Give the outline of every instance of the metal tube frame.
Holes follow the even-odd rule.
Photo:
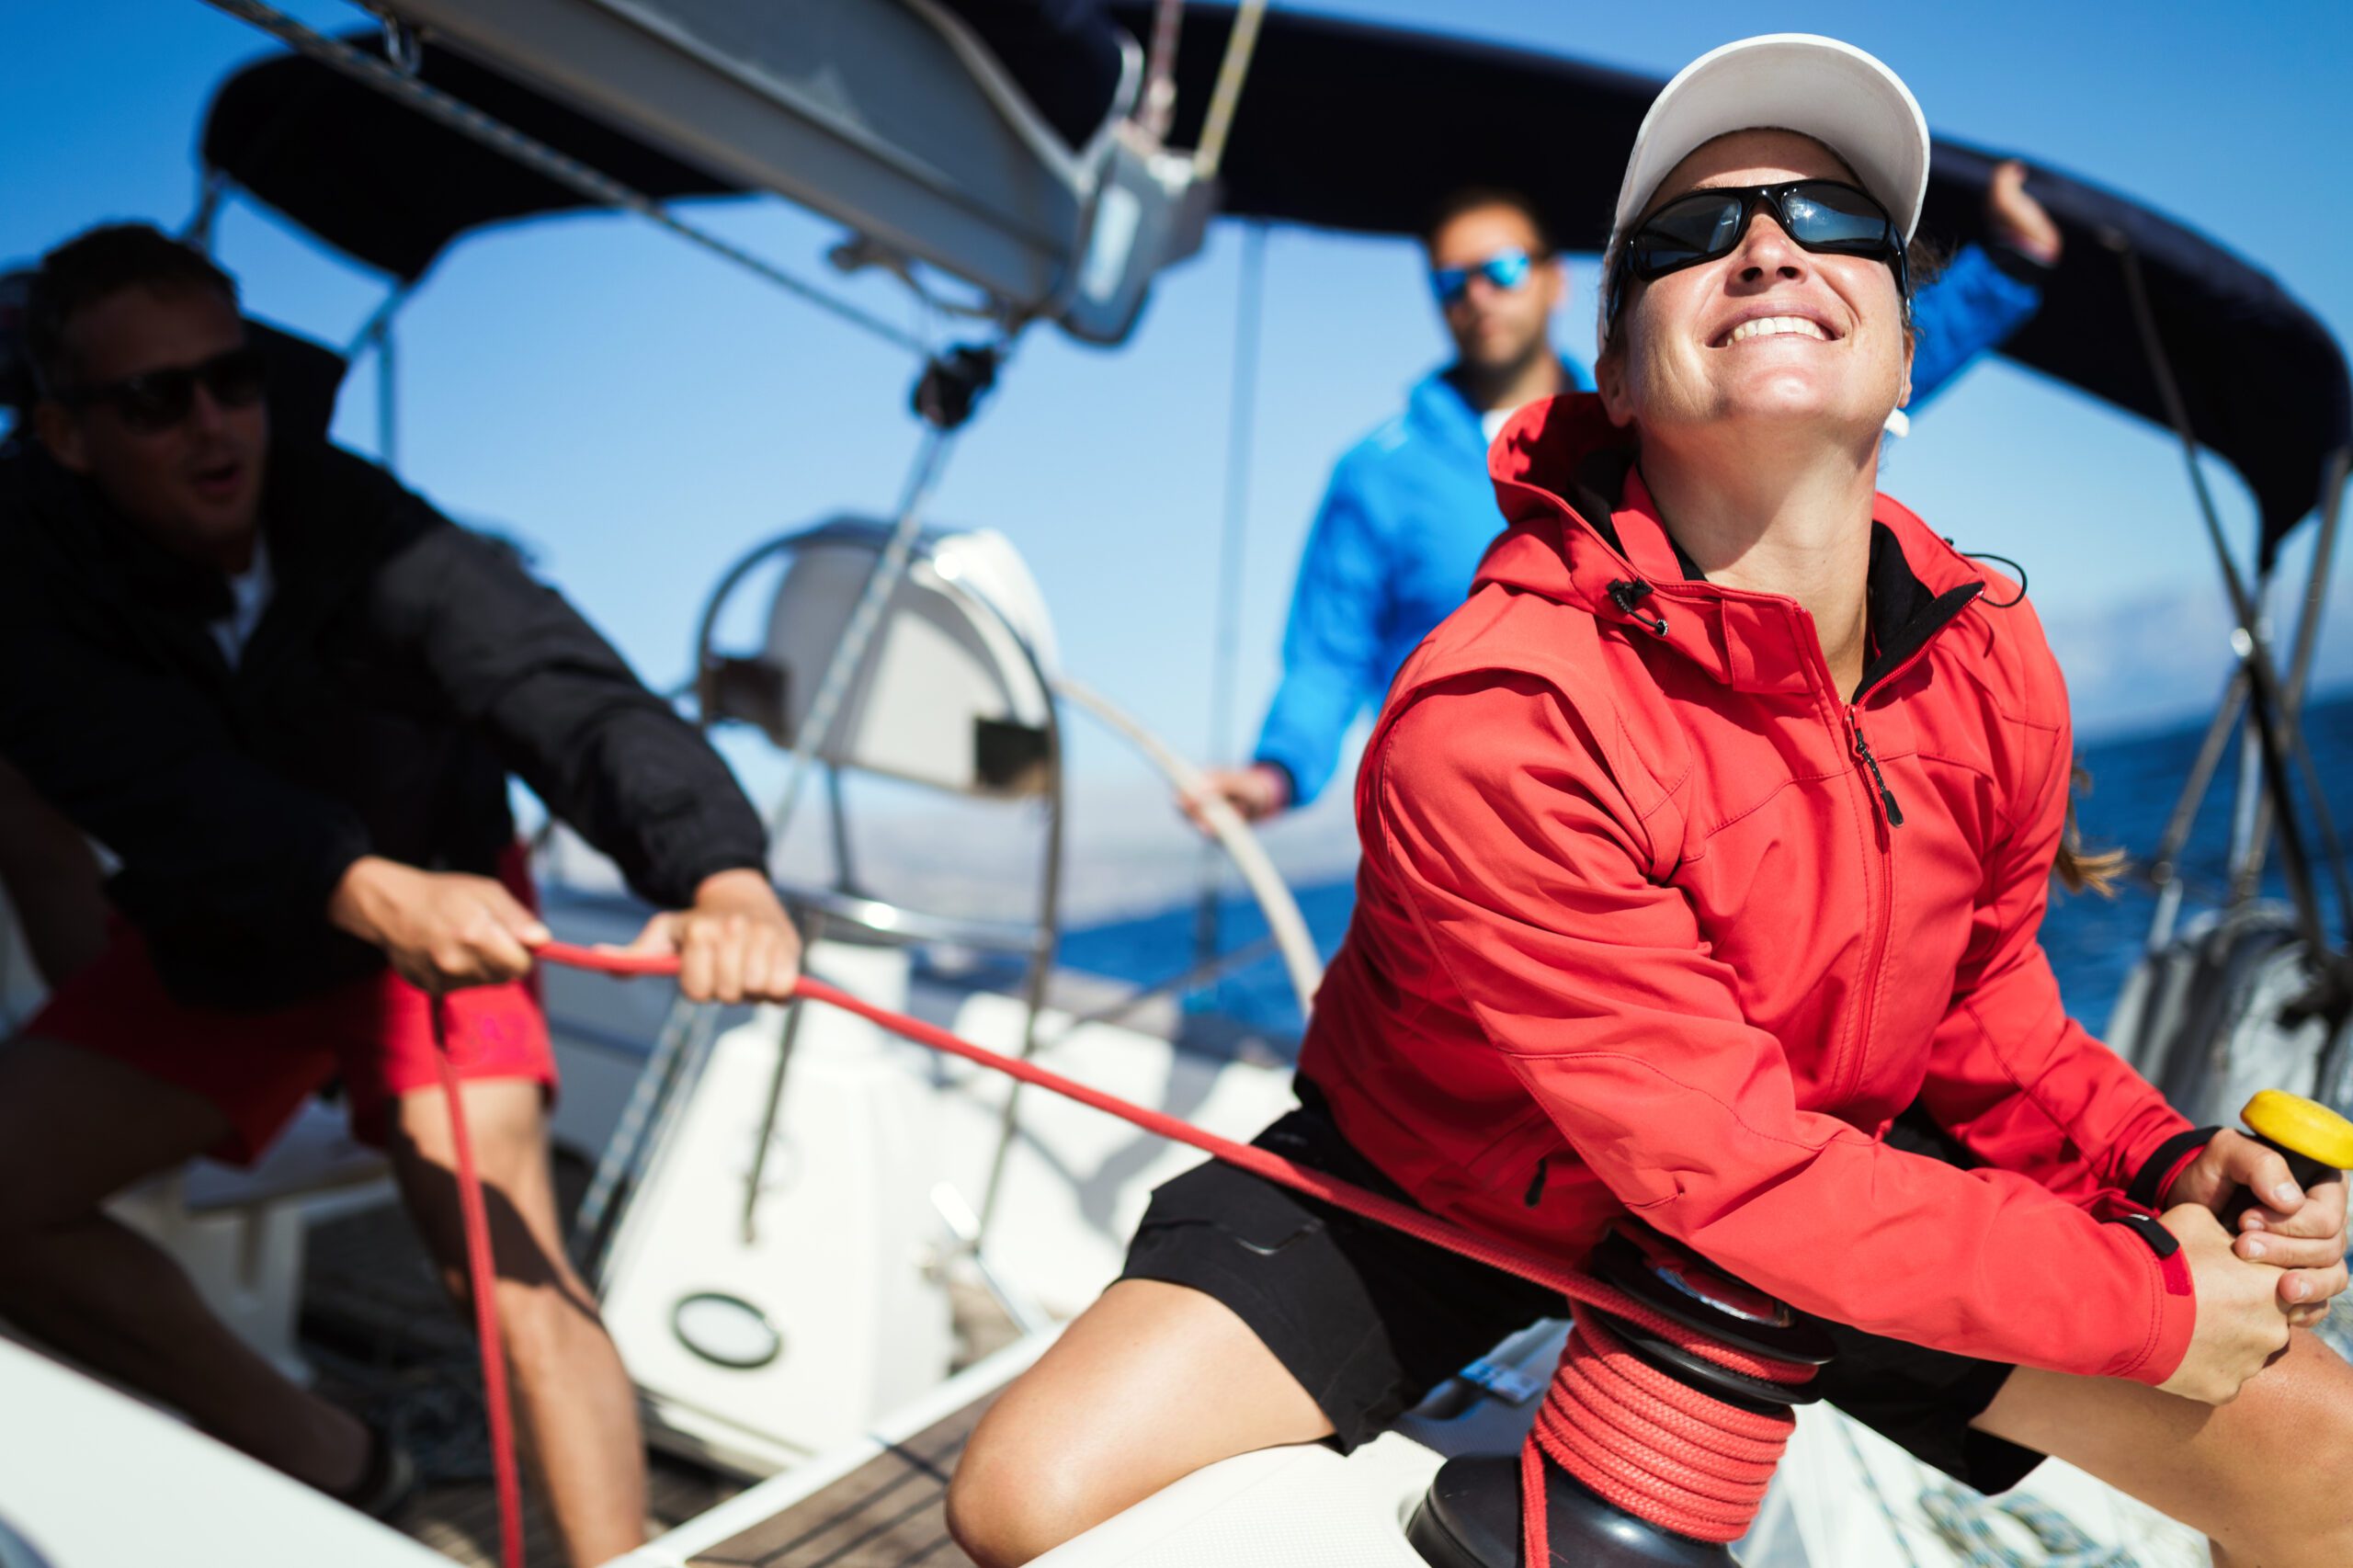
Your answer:
[[[2181,446],[2193,494],[2211,541],[2237,625],[2234,640],[2248,679],[2248,707],[2252,735],[2259,749],[2262,781],[2275,800],[2282,861],[2300,932],[2316,966],[2331,952],[2301,827],[2289,788],[2293,727],[2277,668],[2265,639],[2256,600],[2234,560],[2199,458],[2197,439],[2157,328],[2137,253],[2120,234],[2110,233],[2106,240],[2119,258],[2130,304],[2156,389]],[[2307,752],[2297,746],[2293,753],[2303,765],[2315,822],[2328,824],[2328,836],[2334,838],[2333,824]],[[2353,915],[2353,889],[2340,862],[2330,866],[2344,912]]]
[[[1029,642],[994,603],[951,582],[941,586],[970,611],[992,619],[1018,649],[1042,701],[1046,744],[1046,832],[1041,861],[1037,916],[1026,944],[1028,960],[1023,987],[1025,1016],[1019,1055],[1032,1058],[1040,1043],[1039,1028],[1060,938],[1060,891],[1065,843],[1066,802],[1063,766],[1065,752],[1054,687]],[[826,684],[836,687],[835,710],[870,641],[915,553],[912,534],[901,541],[909,510],[892,537],[900,559],[879,558],[858,608],[873,607],[854,651],[850,631],[860,629],[857,611],[828,668]],[[726,601],[756,566],[800,545],[807,529],[767,540],[745,554],[723,574],[700,617],[693,663],[699,671],[712,658],[712,639]],[[976,1252],[985,1242],[1012,1144],[1018,1135],[1019,1084],[1016,1083],[1001,1113],[998,1141],[970,1250]],[[840,769],[826,763],[837,891],[859,899],[883,914],[915,914],[857,892],[847,851],[847,807],[839,788]],[[796,763],[813,766],[821,738],[833,722],[834,712],[826,711],[823,729],[815,722],[825,692],[823,687],[797,736]],[[906,940],[909,935],[893,926],[862,921],[838,907],[824,916],[837,924],[855,924],[887,939]],[[748,1185],[743,1219],[748,1237],[766,1150],[764,1138]],[[791,788],[771,823],[772,837],[780,844],[799,791]],[[785,1063],[781,1051],[766,1119],[772,1128],[784,1085]],[[821,912],[805,908],[804,919],[820,919]]]
[[[608,1219],[607,1209],[674,1125],[682,1096],[698,1081],[710,1051],[712,1009],[680,1003],[632,1093],[631,1100],[599,1161],[598,1171],[574,1226],[574,1244],[586,1267],[600,1264],[618,1220]],[[937,479],[954,432],[928,426],[908,477],[892,544],[880,558],[829,665],[794,756],[794,771],[774,822],[773,841],[779,843],[817,743],[844,691],[904,566],[925,501]],[[756,563],[791,542],[779,538],[755,548],[724,574],[700,620],[695,669],[699,673],[708,656],[709,640],[725,598]],[[764,1130],[775,1124],[799,1008],[787,1009]],[[764,1135],[748,1176],[742,1221],[748,1240],[754,1230],[754,1209],[767,1153]],[[669,1042],[678,1032],[685,1036],[683,1049]],[[708,715],[699,713],[698,722],[708,728]]]
[[[2167,823],[2149,873],[2158,897],[2145,945],[2148,951],[2156,952],[2170,942],[2185,885],[2178,862],[2232,734],[2239,723],[2247,698],[2247,677],[2243,666],[2234,670]]]
[[[314,29],[260,0],[204,0],[209,5],[267,33],[300,53],[402,102],[431,120],[480,143],[599,205],[630,210],[856,327],[921,358],[927,355],[927,346],[913,334],[800,278],[708,231],[675,216],[662,203],[410,74],[392,61],[378,59]]]
[[[2334,562],[2353,450],[2341,451],[2330,460],[2324,483],[2317,533],[2287,672],[2284,710],[2291,744],[2305,773],[2308,788],[2317,790],[2317,771],[2302,725],[2303,706],[2325,611],[2326,588]],[[2268,846],[2273,806],[2268,794],[2258,801],[2247,856],[2234,891],[2234,900],[2254,895]],[[2325,812],[2316,818],[2324,853],[2334,866],[2342,868],[2346,857],[2333,823]],[[2339,909],[2353,937],[2353,903]]]

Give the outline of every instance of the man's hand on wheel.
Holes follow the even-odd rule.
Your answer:
[[[1257,823],[1286,810],[1290,802],[1290,779],[1282,770],[1262,762],[1240,768],[1213,768],[1202,770],[1200,792],[1179,796],[1177,803],[1193,824],[1206,835],[1212,831],[1199,803],[1199,793],[1219,796],[1246,823]]]
[[[679,987],[688,1001],[730,1003],[787,1000],[800,971],[801,941],[766,875],[747,869],[718,872],[701,881],[690,909],[656,915],[626,950],[637,954],[676,955],[680,960]]]
[[[2347,1288],[2347,1182],[2341,1171],[2304,1190],[2296,1186],[2285,1159],[2275,1149],[2237,1131],[2225,1129],[2175,1178],[2167,1195],[2170,1202],[2197,1204],[2220,1215],[2243,1188],[2258,1199],[2241,1218],[2234,1246],[2239,1256],[2282,1270],[2277,1284],[2280,1302],[2297,1326],[2312,1326],[2325,1313],[2329,1301]]]
[[[549,930],[503,884],[493,879],[464,873],[428,871],[369,855],[352,863],[329,898],[328,915],[335,926],[381,949],[397,973],[430,994],[508,981],[528,973],[531,966],[530,948],[550,939]]]

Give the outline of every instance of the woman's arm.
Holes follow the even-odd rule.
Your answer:
[[[2160,1383],[2177,1369],[2190,1341],[2194,1301],[2171,1238],[2099,1221],[2011,1172],[1959,1168],[1893,1150],[1837,1118],[1801,1110],[1781,1040],[1743,1017],[1733,974],[1711,953],[1686,896],[1652,877],[1645,827],[1602,761],[1603,744],[1563,698],[1528,676],[1483,676],[1431,690],[1393,720],[1367,767],[1367,857],[1410,907],[1415,926],[1486,1036],[1590,1168],[1640,1218],[1792,1305],[1877,1333],[1993,1359]]]
[[[2062,713],[2033,776],[2013,801],[2013,827],[1989,856],[1951,1005],[1934,1039],[1923,1104],[1935,1119],[1990,1165],[2023,1174],[2078,1205],[2096,1202],[2103,1192],[2123,1193],[2147,1208],[2163,1208],[2166,1186],[2200,1141],[2188,1120],[2171,1108],[2153,1086],[2064,1012],[2057,981],[2038,937],[2050,896],[2052,867],[2066,824],[2073,753],[2071,730]]]

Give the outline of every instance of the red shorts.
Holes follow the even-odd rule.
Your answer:
[[[354,1136],[379,1148],[387,1141],[392,1106],[403,1095],[438,1084],[428,996],[390,971],[270,1012],[240,1012],[192,1005],[170,995],[153,967],[142,935],[117,921],[112,942],[97,960],[68,979],[24,1031],[106,1056],[206,1098],[229,1120],[231,1132],[209,1153],[230,1164],[251,1165],[313,1095],[338,1075],[346,1088]],[[460,1080],[521,1079],[539,1083],[551,1098],[558,1075],[535,974],[520,981],[461,990],[449,996],[449,1051]],[[502,869],[502,880],[533,903],[518,853]]]

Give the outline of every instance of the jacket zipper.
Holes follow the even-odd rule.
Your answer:
[[[1859,713],[1855,708],[1849,706],[1846,715],[1854,750],[1870,771],[1890,827],[1901,827],[1904,820],[1900,807],[1865,736]]]
[[[1854,750],[1867,767],[1884,813],[1884,824],[1871,834],[1878,846],[1877,887],[1870,925],[1868,958],[1860,977],[1861,986],[1854,1047],[1837,1092],[1840,1103],[1850,1099],[1859,1085],[1875,1024],[1876,1005],[1892,920],[1893,858],[1893,831],[1903,823],[1902,812],[1864,736],[1858,709],[1850,704],[1844,712]]]
[[[1905,657],[1857,689],[1843,710],[1851,739],[1853,751],[1868,769],[1891,828],[1904,824],[1902,810],[1863,732],[1859,707],[1870,692],[1908,669],[1924,656],[1934,637],[1955,619],[1978,595],[1955,591],[1933,608],[1934,618],[1922,627],[1919,642]],[[1822,671],[1827,679],[1826,665]]]
[[[1925,654],[1928,642],[1967,606],[1967,597],[1952,602],[1909,655],[1857,691],[1842,710],[1853,752],[1869,773],[1870,787],[1877,796],[1884,826],[1874,834],[1879,848],[1878,886],[1870,931],[1869,957],[1862,974],[1855,1044],[1837,1092],[1842,1102],[1852,1097],[1859,1085],[1868,1058],[1881,978],[1892,921],[1893,893],[1893,832],[1904,823],[1901,808],[1863,731],[1859,707],[1870,690],[1906,670]],[[1816,663],[1826,684],[1829,673],[1817,653]]]
[[[1977,593],[1954,591],[1941,597],[1909,653],[1858,688],[1841,709],[1853,750],[1867,769],[1887,828],[1879,833],[1879,884],[1870,931],[1869,957],[1860,978],[1863,988],[1852,1059],[1840,1075],[1839,1100],[1850,1099],[1859,1081],[1868,1054],[1879,986],[1892,921],[1893,847],[1892,830],[1904,824],[1902,810],[1863,732],[1859,709],[1869,692],[1907,670],[1923,658],[1931,642],[1977,597]],[[1812,663],[1823,691],[1836,699],[1837,692],[1818,643],[1811,650]],[[1623,612],[1639,621],[1644,619],[1636,603],[1641,596],[1631,593],[1622,600],[1614,590],[1610,596]],[[1664,636],[1663,619],[1651,628]]]

